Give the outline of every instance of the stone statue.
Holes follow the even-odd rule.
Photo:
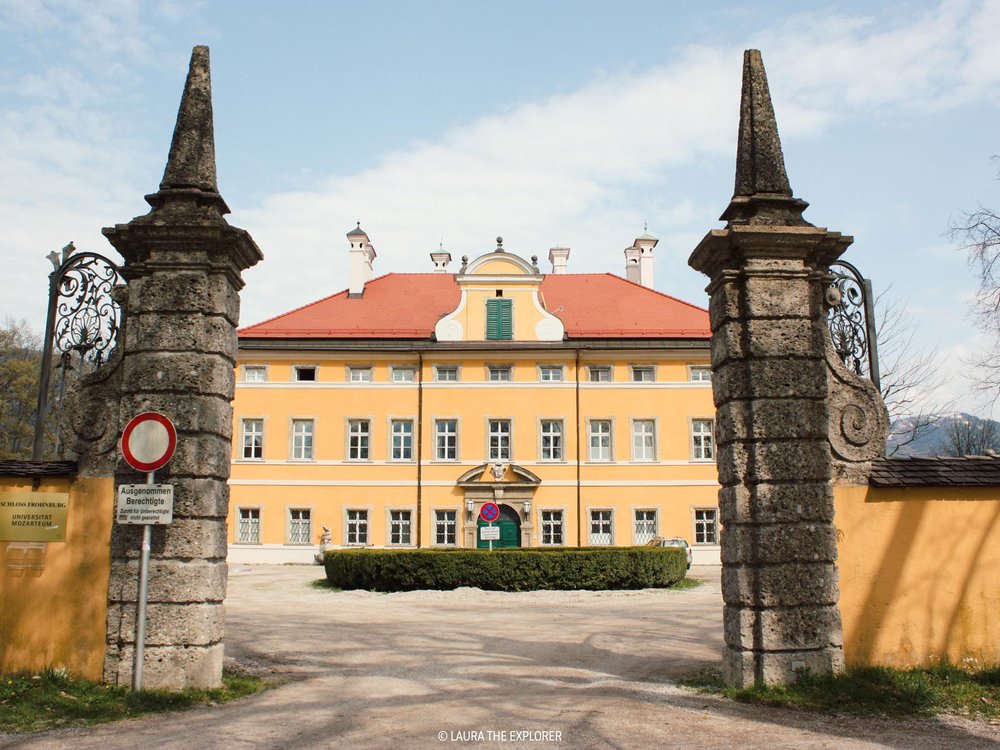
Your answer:
[[[332,537],[329,526],[323,525],[320,540],[320,551],[314,557],[317,564],[324,564],[325,552],[334,548],[332,541]]]

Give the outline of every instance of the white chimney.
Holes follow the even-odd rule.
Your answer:
[[[350,243],[349,286],[349,297],[360,297],[363,293],[366,282],[371,278],[373,261],[376,256],[375,248],[371,245],[367,234],[360,227],[360,221],[357,226],[346,235]]]
[[[645,232],[640,237],[636,238],[632,246],[626,248],[624,252],[626,261],[626,278],[630,281],[653,289],[653,249],[659,240]]]
[[[567,270],[568,258],[572,249],[565,247],[552,247],[549,252],[549,259],[552,265],[552,274],[566,274]]]

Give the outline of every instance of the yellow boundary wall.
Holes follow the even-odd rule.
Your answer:
[[[10,549],[12,542],[0,541],[0,673],[37,672],[47,667],[64,667],[75,675],[101,681],[106,646],[107,590],[110,571],[110,536],[113,517],[113,478],[74,479],[47,476],[35,487],[31,479],[0,476],[0,492],[69,493],[69,501],[65,542],[49,542],[36,558],[44,567],[32,569],[20,567],[20,553]]]
[[[954,663],[1000,664],[1000,487],[941,486],[894,488],[864,487],[837,487],[835,495],[845,659],[849,665],[885,665],[900,667],[931,664],[944,658]]]

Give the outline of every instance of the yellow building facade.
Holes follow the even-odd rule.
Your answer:
[[[642,545],[656,536],[685,538],[694,548],[695,562],[719,562],[717,484],[707,312],[615,275],[565,273],[567,249],[552,250],[553,274],[540,274],[537,265],[499,247],[448,274],[443,253],[432,254],[438,273],[367,276],[376,253],[360,227],[351,233],[351,289],[241,331],[234,414],[229,559],[234,562],[310,561],[323,541],[334,547],[487,547],[479,514],[484,503],[495,502],[500,509],[498,546]],[[638,238],[625,255],[653,250],[655,238]]]

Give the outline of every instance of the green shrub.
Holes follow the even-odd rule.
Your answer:
[[[326,552],[325,569],[330,586],[343,589],[363,589],[386,592],[425,589],[447,590],[465,586],[497,591],[634,589],[668,586],[684,578],[686,567],[685,551],[680,548],[629,547],[625,548],[520,548],[493,551],[460,549],[401,550],[379,549],[339,550]]]

